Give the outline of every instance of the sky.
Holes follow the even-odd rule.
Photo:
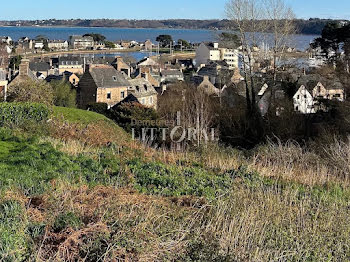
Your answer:
[[[128,19],[166,19],[177,18],[200,19],[221,19],[225,18],[224,6],[227,0],[131,0],[127,1],[119,0],[99,0],[95,1],[83,0],[37,0],[33,1],[29,0],[5,1],[1,0],[0,11],[0,20],[30,20],[54,18],[59,19],[84,18],[88,19],[97,18]],[[311,17],[341,19],[350,19],[350,0],[286,0],[294,10],[298,18],[309,18]]]

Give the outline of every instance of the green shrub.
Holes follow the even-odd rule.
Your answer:
[[[129,162],[129,167],[131,171],[135,176],[135,186],[140,192],[154,194],[158,194],[166,196],[172,196],[193,195],[201,197],[203,196],[209,199],[214,199],[218,196],[224,194],[232,188],[233,179],[238,175],[240,175],[240,171],[234,172],[228,172],[220,174],[217,173],[213,170],[209,170],[198,167],[188,167],[182,168],[172,165],[166,165],[158,162],[144,163],[139,160],[133,160]]]
[[[57,217],[56,218],[54,223],[53,228],[55,232],[60,232],[68,227],[70,227],[74,229],[75,230],[79,229],[83,224],[79,216],[71,212],[66,213],[62,214],[61,214]]]
[[[1,202],[0,207],[0,261],[25,261],[29,251],[28,237],[26,233],[26,222],[23,208],[19,202],[11,200]]]
[[[108,104],[106,103],[91,103],[87,105],[87,108],[91,111],[104,115],[107,115],[108,109]]]
[[[42,104],[25,102],[26,103],[0,103],[0,127],[24,126],[32,123],[39,124],[48,120],[50,112],[47,106]]]

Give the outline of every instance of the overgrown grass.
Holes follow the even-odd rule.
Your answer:
[[[161,152],[138,146],[114,124],[104,117],[95,113],[72,109],[54,108],[54,118],[59,119],[51,128],[51,137],[36,137],[30,134],[20,135],[12,130],[0,129],[0,260],[13,261],[240,261],[350,261],[350,191],[347,183],[342,183],[341,173],[348,170],[348,143],[338,143],[324,151],[331,156],[332,162],[325,161],[315,152],[303,149],[296,144],[268,144],[246,154],[235,150],[212,147],[193,153]],[[338,175],[332,177],[332,167]]]

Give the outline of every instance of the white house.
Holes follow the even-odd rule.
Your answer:
[[[239,62],[239,54],[238,50],[223,47],[219,47],[219,43],[211,43],[207,44],[205,43],[201,43],[197,49],[196,52],[196,65],[197,67],[201,67],[211,61],[225,61],[229,65],[229,69],[233,69],[238,68]]]
[[[314,103],[314,99],[312,95],[303,84],[300,87],[294,96],[293,95],[294,110],[299,112],[303,114],[308,114],[317,112],[315,110]]]
[[[64,40],[50,40],[48,43],[48,48],[51,50],[68,50],[69,45],[68,41]]]

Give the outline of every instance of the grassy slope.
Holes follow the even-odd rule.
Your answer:
[[[89,261],[96,261],[103,256],[106,262],[116,258],[123,260],[164,261],[223,261],[244,260],[249,261],[298,260],[319,261],[346,260],[350,258],[350,230],[349,189],[336,186],[325,186],[313,187],[261,177],[253,172],[248,172],[245,168],[223,170],[216,168],[208,168],[205,163],[194,162],[186,158],[186,165],[183,158],[173,164],[164,163],[145,156],[147,150],[136,147],[127,134],[111,121],[96,113],[56,107],[53,114],[58,121],[54,127],[60,131],[54,133],[55,139],[37,139],[17,137],[12,131],[4,130],[0,131],[0,236],[0,257],[8,261],[39,260],[69,261],[73,258],[85,258]],[[124,148],[102,146],[94,142],[106,134],[118,145],[122,140]],[[92,136],[93,140],[84,139],[81,146],[75,131],[82,128],[86,137]],[[60,122],[68,122],[75,125],[70,129],[62,129]],[[56,134],[68,131],[70,135],[61,137]],[[73,155],[70,148],[79,146]],[[96,130],[96,125],[101,126],[101,130]],[[91,130],[86,126],[94,126]]]
[[[89,124],[92,123],[99,121],[107,121],[107,122],[111,121],[104,116],[100,114],[94,112],[77,109],[61,107],[54,107],[53,112],[53,116],[57,118],[62,117],[65,119],[63,120],[73,123]]]

